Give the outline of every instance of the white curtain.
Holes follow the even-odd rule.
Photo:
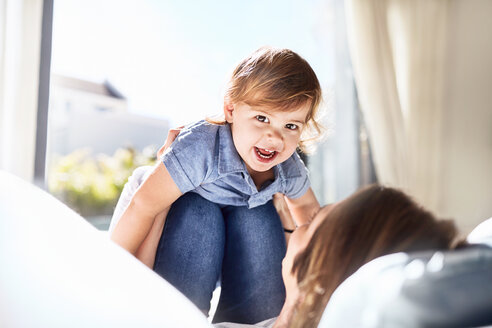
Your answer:
[[[406,190],[425,206],[434,211],[438,211],[440,199],[440,174],[442,133],[440,124],[443,113],[443,88],[445,79],[444,72],[448,7],[448,0],[345,0],[349,43],[361,108],[366,122],[372,148],[376,171],[380,183]]]
[[[0,0],[0,170],[6,170],[29,181],[33,180],[35,149],[35,144],[40,54],[42,16],[43,0]]]

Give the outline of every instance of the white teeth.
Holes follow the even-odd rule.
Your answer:
[[[259,149],[256,146],[256,151],[258,155],[262,158],[268,159],[274,156],[275,152],[276,151],[266,150],[268,149],[263,149],[261,150],[266,151],[270,153],[271,154],[266,155],[261,153]]]
[[[276,151],[274,150],[272,150],[261,148],[262,152],[263,151],[272,153]],[[261,149],[258,147],[254,147],[258,150]]]

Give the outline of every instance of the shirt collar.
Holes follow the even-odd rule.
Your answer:
[[[292,179],[293,178],[298,178],[302,176],[299,166],[297,165],[295,157],[299,155],[295,153],[285,161],[277,165],[278,170],[276,174],[276,178],[278,174],[282,180]]]
[[[225,123],[219,127],[219,145],[218,168],[219,174],[224,174],[236,172],[247,172],[246,166],[241,158],[238,153],[234,145],[232,137],[231,129],[229,123]]]

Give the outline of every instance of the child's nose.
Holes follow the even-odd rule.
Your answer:
[[[282,151],[283,149],[283,136],[280,132],[275,129],[270,129],[267,133],[267,139],[270,146],[272,148],[278,152]]]

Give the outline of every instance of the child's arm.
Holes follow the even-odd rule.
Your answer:
[[[135,256],[148,267],[153,268],[157,248],[163,229],[169,208],[168,207],[156,216],[156,217],[149,233],[137,250]],[[146,175],[153,167],[138,167],[132,174],[125,185],[119,199],[114,212],[109,229],[109,234],[111,237],[114,228],[117,224],[136,191],[145,178]],[[175,139],[183,127],[169,130],[167,138],[164,145],[159,150],[156,157],[160,158],[164,152],[171,144]]]
[[[164,164],[160,162],[154,168],[152,172],[146,180],[142,183],[133,196],[128,206],[111,234],[111,239],[131,253],[135,255],[153,227],[156,217],[166,210],[181,194],[180,190],[174,182]]]
[[[301,197],[293,199],[285,197],[286,202],[294,220],[297,226],[299,226],[311,222],[311,221],[319,210],[320,209],[320,205],[315,196],[311,188],[309,188]]]
[[[147,266],[152,269],[153,269],[157,248],[162,234],[168,212],[169,212],[170,206],[163,211],[164,212],[159,213],[156,217],[149,233],[144,240],[136,252],[135,257]]]
[[[142,243],[137,250],[135,255],[137,259],[138,259],[150,268],[153,269],[157,248],[162,234],[168,212],[169,212],[170,207],[168,207],[165,209],[155,217],[154,222],[148,234]],[[158,150],[156,157],[160,159],[169,146],[171,145],[178,135],[184,126],[179,127],[174,129],[170,129],[166,140],[163,146]]]

